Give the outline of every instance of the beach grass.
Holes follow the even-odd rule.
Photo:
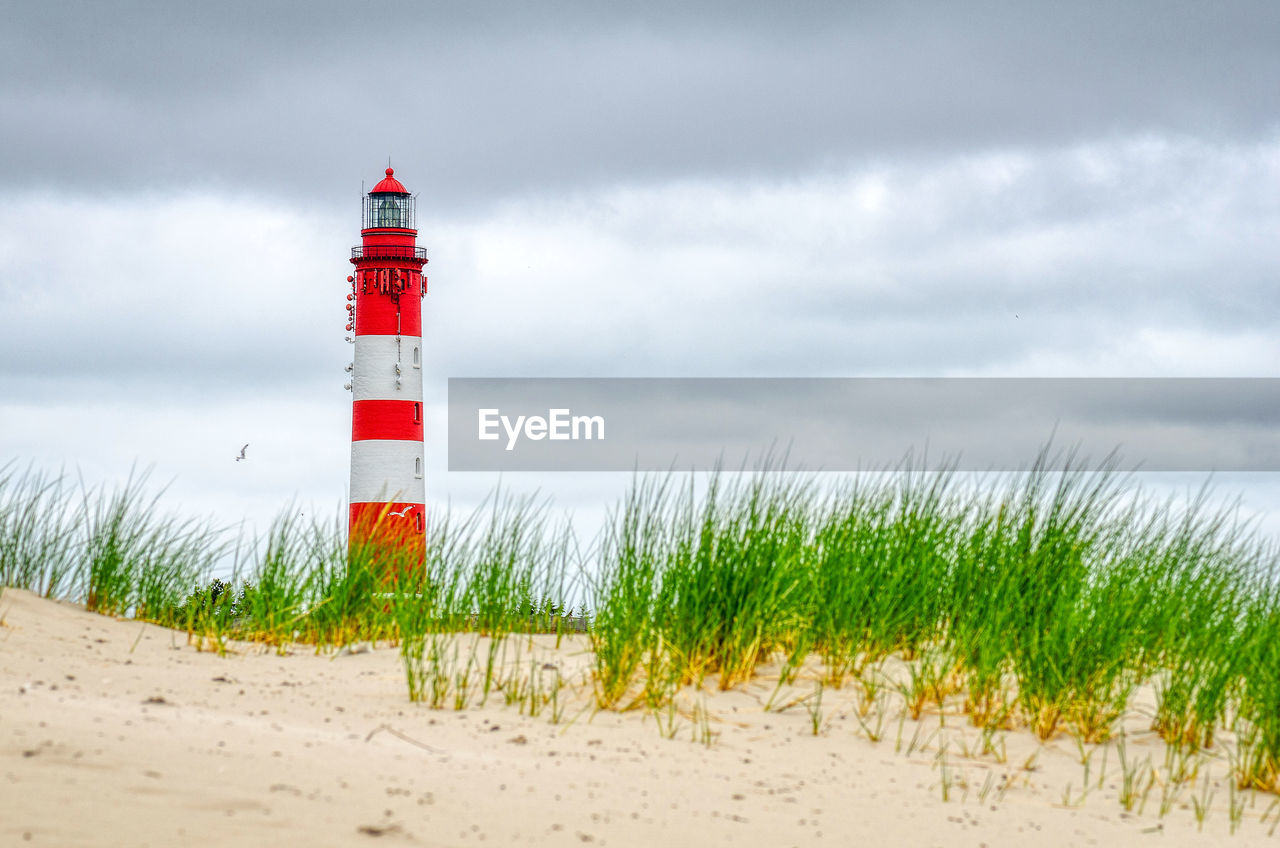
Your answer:
[[[612,516],[602,547],[592,625],[596,701],[601,708],[662,708],[681,686],[713,676],[722,689],[750,680],[765,663],[781,663],[780,683],[811,655],[821,659],[821,685],[839,688],[853,679],[874,703],[887,658],[904,663],[892,683],[911,719],[960,699],[972,725],[993,730],[1022,726],[1044,741],[1065,733],[1091,745],[1110,739],[1140,686],[1154,685],[1158,700],[1152,726],[1171,748],[1190,751],[1215,747],[1224,728],[1233,732],[1244,752],[1236,768],[1240,786],[1277,791],[1277,646],[1280,642],[1276,546],[1250,533],[1230,505],[1216,507],[1205,489],[1181,502],[1152,500],[1111,460],[1092,468],[1044,455],[1026,472],[983,479],[903,468],[825,488],[798,474],[713,475],[701,493],[672,479],[640,478]]]
[[[142,474],[113,489],[73,483],[67,476],[11,466],[0,467],[0,584],[78,601],[103,614],[141,619],[185,631],[200,649],[226,651],[248,642],[276,651],[338,651],[379,642],[400,650],[409,700],[458,710],[497,695],[531,714],[563,717],[567,680],[538,661],[526,636],[585,631],[593,663],[586,685],[595,709],[646,710],[671,734],[680,692],[740,688],[767,675],[779,691],[798,686],[815,735],[823,729],[823,693],[853,687],[868,738],[883,738],[888,701],[897,699],[903,721],[958,711],[993,751],[995,734],[1021,729],[1044,741],[1066,734],[1085,747],[1113,740],[1143,686],[1156,693],[1149,727],[1184,758],[1230,745],[1235,788],[1280,793],[1280,578],[1276,547],[1203,489],[1182,501],[1153,499],[1110,459],[1093,467],[1043,454],[1025,472],[979,477],[904,467],[831,480],[775,469],[705,475],[639,475],[612,511],[600,538],[586,547],[542,502],[498,492],[469,516],[432,511],[421,550],[382,545],[375,534],[348,534],[344,518],[304,521],[289,507],[259,540],[167,513]]]

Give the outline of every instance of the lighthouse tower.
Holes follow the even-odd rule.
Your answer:
[[[350,388],[353,393],[350,480],[350,532],[353,538],[374,532],[383,539],[422,540],[424,521],[423,415],[421,305],[428,283],[422,270],[427,261],[425,248],[416,247],[415,200],[387,167],[384,178],[363,199],[361,245],[353,248],[350,261],[355,267],[347,306],[354,347]]]

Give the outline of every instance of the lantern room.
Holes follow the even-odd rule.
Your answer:
[[[364,197],[362,220],[362,229],[392,229],[411,230],[415,229],[415,200],[400,182],[394,178],[394,169],[387,167],[384,178]]]

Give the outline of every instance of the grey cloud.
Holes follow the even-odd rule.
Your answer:
[[[358,175],[377,177],[377,157],[392,153],[412,187],[456,209],[506,194],[685,176],[782,174],[853,160],[1004,145],[1041,145],[1106,134],[1159,130],[1222,138],[1270,132],[1277,124],[1273,93],[1280,89],[1280,8],[1273,3],[893,4],[645,4],[642,11],[615,12],[611,3],[544,4],[286,3],[258,4],[25,4],[7,20],[0,101],[6,114],[0,180],[14,187],[57,186],[110,192],[200,184],[297,195],[312,201],[353,194]]]
[[[544,376],[911,375],[996,372],[1045,356],[1056,357],[1067,375],[1100,359],[1124,375],[1221,374],[1224,364],[1176,359],[1132,362],[1121,353],[1150,329],[1202,346],[1243,338],[1238,350],[1263,352],[1280,310],[1275,233],[1280,221],[1274,146],[1211,146],[1187,140],[1158,144],[1097,144],[1046,152],[996,154],[977,162],[962,156],[929,168],[907,163],[792,181],[699,182],[508,203],[489,217],[422,216],[422,239],[431,249],[431,291],[424,303],[430,380],[450,376]],[[358,237],[355,205],[347,215],[188,199],[168,205],[160,195],[123,204],[81,202],[72,215],[51,201],[14,207],[0,240],[0,292],[20,317],[0,341],[0,374],[16,396],[82,394],[70,381],[98,379],[107,393],[124,384],[134,399],[188,389],[208,394],[339,391],[349,351],[342,341],[347,247]],[[1276,362],[1262,359],[1231,364],[1230,374],[1273,375]],[[883,186],[878,209],[862,209],[858,195],[869,186]],[[69,347],[48,347],[55,332],[75,342]]]

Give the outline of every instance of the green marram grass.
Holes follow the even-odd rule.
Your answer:
[[[1045,454],[1027,471],[981,478],[905,467],[822,483],[815,476],[779,471],[639,476],[615,507],[599,539],[582,549],[567,522],[553,519],[544,503],[497,493],[467,518],[439,510],[428,516],[424,564],[374,545],[348,545],[344,520],[303,522],[287,508],[260,540],[243,540],[232,530],[167,515],[140,475],[115,489],[86,487],[62,475],[0,466],[0,583],[186,631],[200,649],[222,651],[246,641],[284,652],[305,644],[322,653],[372,641],[399,646],[411,700],[458,709],[494,695],[558,721],[565,682],[523,653],[520,635],[585,629],[593,651],[592,696],[597,709],[645,709],[669,717],[684,686],[738,687],[769,669],[782,687],[808,662],[822,669],[815,691],[854,686],[868,706],[892,687],[910,718],[955,702],[984,734],[1022,726],[1042,739],[1069,732],[1085,745],[1111,738],[1139,686],[1152,686],[1157,702],[1151,725],[1173,749],[1191,754],[1220,744],[1223,732],[1234,734],[1234,780],[1240,788],[1280,792],[1280,577],[1276,549],[1202,492],[1184,502],[1153,500],[1112,459],[1092,468],[1068,461],[1064,472]],[[230,555],[235,573],[214,579],[215,568]]]
[[[987,730],[1024,726],[1043,740],[1068,731],[1084,743],[1104,742],[1114,733],[1138,686],[1152,684],[1159,698],[1153,727],[1171,747],[1193,751],[1214,745],[1221,729],[1234,729],[1242,748],[1236,775],[1241,786],[1280,791],[1280,647],[1277,550],[1237,521],[1233,509],[1213,507],[1205,490],[1185,503],[1151,500],[1111,460],[1091,469],[1067,459],[1065,471],[1054,471],[1047,452],[1025,473],[978,478],[905,468],[821,486],[808,476],[770,472],[711,476],[701,493],[672,479],[640,478],[615,510],[601,544],[591,634],[595,655],[595,695],[599,708],[663,708],[682,685],[714,676],[722,689],[738,685],[767,663],[780,663],[782,680],[810,656],[821,659],[823,686],[840,687],[853,680],[873,698],[886,659],[905,661],[906,675],[897,685],[911,718],[958,695],[972,724]]]

